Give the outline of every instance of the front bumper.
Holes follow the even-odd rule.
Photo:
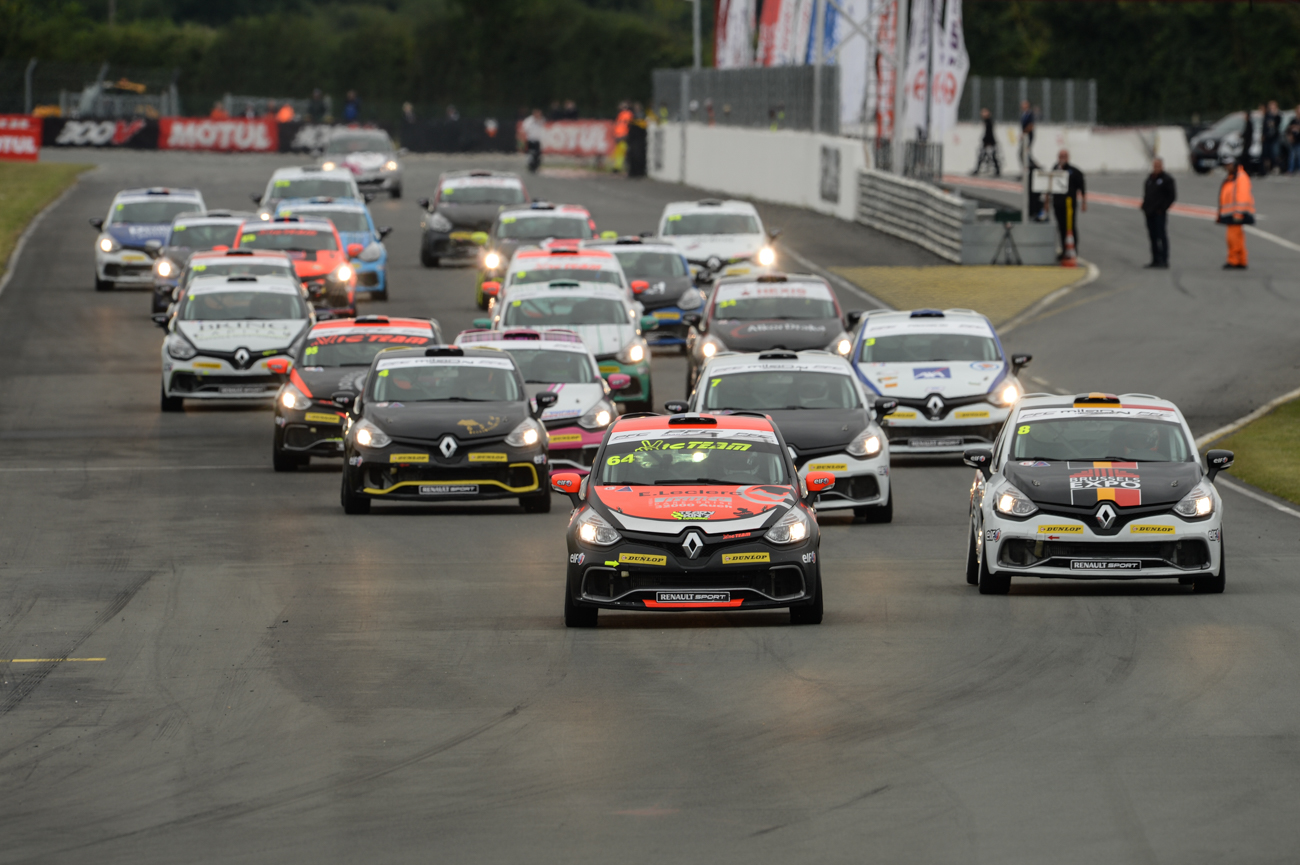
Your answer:
[[[596,452],[605,434],[605,430],[589,431],[575,425],[548,429],[548,450],[551,472],[571,471],[584,475],[590,472]]]
[[[818,511],[864,506],[883,505],[890,500],[890,474],[889,451],[887,446],[876,456],[868,458],[859,458],[843,453],[817,457],[810,460],[800,468],[799,475],[802,480],[810,472],[832,472],[835,476],[835,485],[831,490],[821,493],[817,502]]]
[[[106,253],[96,247],[95,254],[96,275],[98,279],[124,286],[152,286],[154,282],[153,267],[153,259],[147,254],[139,250],[123,249],[114,252]]]
[[[477,258],[480,247],[472,241],[473,230],[455,229],[449,232],[438,231],[426,228],[423,234],[422,242],[429,253],[440,258],[458,259],[471,258]],[[481,275],[478,282],[482,282]]]
[[[682,321],[683,311],[674,305],[647,310],[647,314],[656,318],[659,323],[657,327],[645,334],[646,341],[652,346],[676,346],[685,345],[688,328]]]
[[[607,358],[599,360],[599,370],[602,376],[607,379],[610,374],[624,373],[631,377],[632,381],[628,388],[620,391],[614,391],[611,397],[614,402],[621,403],[643,401],[651,394],[651,380],[650,365],[647,360],[637,364],[624,364],[612,359]]]
[[[499,499],[531,494],[543,489],[547,479],[547,453],[539,446],[517,450],[499,442],[475,451],[459,451],[448,460],[435,449],[430,450],[403,444],[393,444],[381,449],[346,447],[345,483],[349,484],[353,493],[374,499],[430,502]]]
[[[248,369],[240,370],[222,359],[207,357],[201,354],[191,359],[183,361],[172,358],[163,351],[162,384],[167,396],[191,399],[228,400],[273,399],[288,376],[272,373],[266,367],[266,361],[258,362]]]
[[[999,407],[989,403],[976,403],[953,408],[943,419],[928,421],[920,410],[909,407],[902,407],[886,417],[883,427],[893,453],[960,453],[968,447],[990,444],[995,440],[1010,412],[1010,408]]]
[[[356,276],[356,289],[373,293],[382,293],[387,291],[387,260],[374,262],[364,262],[354,261],[353,265]]]
[[[354,178],[359,189],[363,191],[386,191],[402,187],[402,175],[400,171],[382,172],[374,174],[357,174]]]
[[[275,423],[281,430],[282,443],[281,450],[287,453],[324,457],[341,458],[344,452],[344,440],[343,436],[345,417],[333,408],[317,406],[301,411],[285,408],[277,399]]]

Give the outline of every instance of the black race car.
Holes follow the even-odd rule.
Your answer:
[[[368,514],[372,501],[456,502],[517,497],[527,512],[549,512],[552,497],[545,482],[548,472],[547,435],[539,416],[558,399],[555,393],[541,393],[528,400],[522,375],[510,354],[501,351],[465,349],[455,346],[381,351],[370,364],[362,394],[352,404],[344,440],[345,463],[340,498],[346,514]]]
[[[343,456],[343,425],[347,420],[346,409],[359,394],[372,361],[380,351],[396,347],[422,348],[440,345],[442,341],[439,325],[434,320],[371,315],[350,319],[335,319],[317,323],[307,335],[289,378],[276,396],[275,427],[273,442],[273,466],[276,471],[293,471],[308,464],[312,456],[338,458]]]
[[[468,260],[477,257],[480,243],[503,207],[517,206],[531,201],[519,175],[510,172],[472,170],[446,172],[441,175],[433,199],[423,198],[417,201],[424,211],[421,221],[422,237],[420,255],[422,265],[435,268],[444,259]]]

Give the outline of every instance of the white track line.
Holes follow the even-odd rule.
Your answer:
[[[1053,292],[1039,300],[997,329],[998,334],[1002,336],[1025,323],[1048,307],[1075,290],[1096,281],[1100,274],[1099,268],[1093,263],[1080,260],[1087,268],[1087,274],[1080,279]]]
[[[10,257],[7,270],[0,280],[0,294],[4,291],[15,272],[22,252],[28,239],[47,214],[66,199],[74,190],[79,183],[82,176],[88,172],[84,172],[75,177],[71,185],[53,201],[39,212],[31,221],[21,234]]]
[[[1214,481],[1216,486],[1221,486],[1264,504],[1276,510],[1300,519],[1300,511],[1283,505],[1261,494],[1232,482],[1221,476]]]
[[[1284,238],[1258,228],[1254,226],[1249,225],[1244,227],[1246,232],[1279,245],[1293,251],[1300,252],[1300,245]]]
[[[1278,397],[1231,423],[1210,432],[1198,438],[1195,443],[1198,449],[1203,448],[1207,445],[1217,440],[1225,437],[1267,414],[1284,403],[1300,398],[1300,389],[1296,389]]]

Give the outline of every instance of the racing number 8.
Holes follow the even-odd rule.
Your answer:
[[[623,463],[632,463],[634,460],[634,454],[628,454],[622,457],[616,456],[612,456],[607,459],[607,465],[611,465],[611,466]]]
[[[1029,433],[1030,429],[1030,425],[1023,425],[1018,428],[1017,434],[1025,434]]]

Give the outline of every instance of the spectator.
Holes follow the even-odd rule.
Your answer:
[[[1063,195],[1053,194],[1052,199],[1063,255],[1065,254],[1067,234],[1072,236],[1074,250],[1077,252],[1079,245],[1078,214],[1087,210],[1085,177],[1078,168],[1069,163],[1069,151],[1061,148],[1058,155],[1058,160],[1052,171],[1065,171],[1068,176],[1067,192]]]
[[[403,103],[402,108],[403,119],[406,124],[414,124],[416,121],[416,117],[412,103],[408,101]]]
[[[624,170],[625,161],[628,143],[627,142],[628,128],[633,116],[628,103],[625,99],[620,103],[614,126],[615,146],[612,157],[612,170],[617,173]]]
[[[1279,150],[1281,127],[1281,116],[1278,108],[1278,104],[1275,100],[1268,103],[1261,122],[1262,136],[1261,169],[1263,174],[1269,175],[1273,168],[1279,165]]]
[[[1285,130],[1285,139],[1289,149],[1287,171],[1288,175],[1293,175],[1300,171],[1300,105],[1297,105],[1294,113]]]
[[[286,123],[293,122],[296,118],[296,112],[291,103],[286,100],[275,115],[275,119],[280,123]]]
[[[981,108],[980,114],[984,129],[977,164],[971,175],[978,175],[986,165],[991,166],[995,177],[1000,176],[1000,167],[993,118],[988,108]]]
[[[559,100],[553,100],[550,105],[545,115],[545,119],[552,121],[562,119],[562,110]]]
[[[1023,100],[1021,104],[1022,115],[1020,119],[1021,135],[1018,154],[1022,173],[1030,168],[1032,163],[1032,149],[1035,130],[1035,115],[1028,100]]]
[[[448,104],[445,111],[446,119],[450,121],[460,121],[460,115],[458,110],[454,104]]]
[[[225,120],[229,119],[229,115],[221,101],[214,102],[209,117],[214,120]]]
[[[627,140],[627,171],[629,177],[646,177],[647,162],[648,138],[647,123],[643,106],[639,102],[633,104],[632,117],[628,125]]]
[[[355,90],[348,90],[346,100],[343,111],[343,120],[347,123],[358,123],[361,111],[358,97]]]
[[[1227,166],[1227,175],[1220,189],[1217,223],[1226,225],[1228,257],[1223,269],[1247,269],[1247,253],[1243,226],[1255,223],[1255,207],[1249,174],[1240,160]]]
[[[322,91],[318,88],[314,88],[308,106],[308,117],[311,122],[317,124],[323,122],[326,114],[326,106]]]
[[[1169,267],[1169,244],[1167,230],[1167,212],[1176,200],[1176,189],[1174,179],[1164,171],[1163,161],[1157,157],[1153,162],[1151,172],[1146,179],[1144,186],[1144,192],[1141,208],[1144,213],[1150,242],[1151,254],[1151,262],[1145,267],[1165,269]]]
[[[262,116],[263,118],[270,119],[275,118],[277,111],[277,107],[274,100],[268,99],[266,105],[266,109]]]
[[[528,166],[530,171],[535,173],[540,165],[543,137],[546,127],[546,121],[541,108],[535,108],[530,116],[524,119],[521,124],[521,130],[524,136],[528,158]]]
[[[256,119],[256,110],[252,101],[245,102],[244,117],[246,119]]]
[[[565,100],[562,110],[562,118],[568,120],[575,120],[579,119],[579,112],[574,99],[570,98]]]

